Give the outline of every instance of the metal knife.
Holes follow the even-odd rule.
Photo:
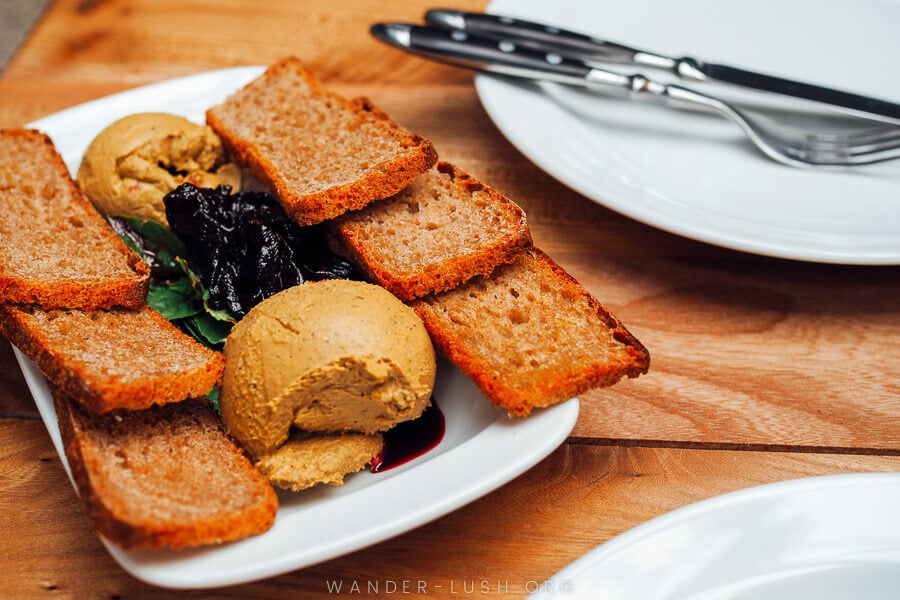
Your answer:
[[[900,104],[809,83],[801,82],[720,64],[706,62],[690,57],[675,58],[543,24],[505,16],[445,9],[434,9],[426,12],[425,21],[434,26],[497,40],[507,40],[521,47],[553,52],[589,63],[601,63],[625,65],[664,70],[686,81],[728,84],[751,90],[798,98],[829,106],[840,112],[900,125]]]
[[[537,81],[547,81],[599,90],[606,94],[661,103],[694,110],[717,109],[708,105],[723,103],[707,95],[679,85],[658,83],[638,73],[624,74],[593,66],[578,59],[520,46],[512,42],[479,36],[460,31],[405,23],[376,23],[369,30],[374,37],[392,46],[429,59],[474,70]]]

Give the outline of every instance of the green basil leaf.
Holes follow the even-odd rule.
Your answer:
[[[205,396],[211,403],[213,407],[217,413],[221,414],[219,403],[220,390],[219,387],[213,387],[213,389]]]
[[[166,286],[175,292],[179,293],[196,301],[199,303],[200,298],[198,296],[192,283],[188,277],[180,277],[180,278],[167,282]]]
[[[220,350],[233,325],[238,320],[226,310],[216,310],[209,305],[209,293],[195,273],[191,270],[183,257],[186,253],[186,247],[173,233],[160,223],[135,217],[117,216],[108,220],[125,243],[152,266],[153,278],[148,290],[147,303],[190,336],[213,349]]]
[[[152,220],[143,219],[138,217],[119,216],[150,245],[160,251],[164,251],[172,257],[179,256],[184,256],[187,252],[186,247],[180,239],[162,224]]]
[[[210,341],[206,339],[196,325],[196,323],[193,317],[187,317],[189,318],[180,319],[172,322],[186,333],[200,342],[208,346],[212,347],[213,345]]]
[[[175,260],[190,280],[195,290],[201,297],[205,310],[210,316],[219,321],[224,321],[233,324],[238,321],[227,309],[216,309],[209,305],[209,292],[202,283],[199,278],[190,268],[186,261],[180,257]]]
[[[205,313],[202,312],[187,318],[181,319],[174,322],[185,332],[207,346],[216,350],[221,350],[223,344],[231,328],[231,324],[223,321],[217,321]]]
[[[186,294],[175,285],[162,285],[152,284],[148,290],[147,301],[148,305],[159,312],[170,321],[190,317],[203,312],[202,304],[191,294]]]
[[[121,231],[117,231],[117,233],[124,243],[133,251],[148,263],[148,258],[137,238],[133,237],[133,236]]]
[[[216,346],[224,343],[232,328],[233,324],[227,321],[218,320],[207,314],[199,314],[192,318],[197,328],[205,338],[212,344]]]

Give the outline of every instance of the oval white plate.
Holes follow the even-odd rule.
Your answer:
[[[812,170],[783,166],[764,157],[746,139],[738,128],[722,118],[613,98],[552,84],[534,85],[480,74],[476,80],[477,92],[489,116],[512,143],[542,169],[581,194],[617,212],[669,232],[717,245],[763,255],[818,262],[852,264],[900,264],[900,160],[853,169]],[[627,2],[608,0],[494,0],[489,12],[538,20],[673,56],[692,56],[865,93],[900,102],[900,77],[895,76],[900,47],[900,2],[890,0],[760,0],[739,3],[710,0],[636,0]],[[705,91],[746,100],[746,95],[706,86]],[[656,79],[666,80],[666,74],[646,72]]]
[[[651,520],[607,542],[571,564],[542,585],[532,600],[725,600],[858,600],[894,600],[900,596],[900,473],[840,475],[808,478],[754,487],[702,501]]]
[[[437,518],[505,484],[550,454],[570,434],[579,413],[576,398],[523,419],[513,420],[490,404],[461,372],[446,363],[440,363],[434,396],[447,421],[445,436],[438,447],[406,465],[378,474],[363,472],[349,476],[344,487],[321,486],[302,493],[280,493],[280,506],[274,527],[265,534],[235,543],[186,551],[126,551],[104,540],[110,553],[127,572],[148,583],[171,588],[205,588],[239,584],[305,567],[385,540]],[[262,67],[246,67],[203,73],[131,90],[68,109],[29,124],[50,135],[72,173],[76,173],[82,155],[92,139],[111,122],[130,113],[157,111],[179,114],[202,124],[205,110],[262,72]],[[16,356],[53,443],[68,471],[53,404],[46,382],[36,366],[16,350]]]

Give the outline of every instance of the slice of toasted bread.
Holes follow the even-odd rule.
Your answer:
[[[91,415],[59,391],[54,389],[54,398],[66,456],[85,511],[98,532],[123,548],[182,548],[236,540],[264,532],[273,526],[278,506],[277,496],[271,486],[227,435],[211,405],[206,400],[193,400],[137,411],[117,411],[104,415]]]
[[[532,242],[525,214],[515,203],[450,163],[439,162],[436,167],[419,176],[412,184],[391,198],[372,203],[363,209],[345,214],[333,223],[331,241],[334,250],[355,262],[374,281],[406,301],[431,293],[449,290],[477,275],[488,276],[499,264],[511,262]]]
[[[35,362],[48,380],[92,412],[102,413],[118,408],[143,409],[155,404],[164,404],[205,395],[220,380],[224,366],[222,354],[209,349],[182,332],[157,312],[146,305],[138,309],[117,308],[90,312],[71,310],[46,311],[35,306],[0,304],[0,332]]]
[[[263,75],[232,95],[222,104],[207,110],[207,122],[221,138],[233,156],[277,196],[288,214],[301,225],[314,224],[364,206],[374,200],[389,197],[402,189],[435,163],[437,155],[431,142],[405,130],[365,99],[348,100],[323,88],[297,58],[287,58],[269,67]]]
[[[149,267],[122,242],[73,182],[64,163],[47,136],[35,130],[1,130],[0,135],[0,302],[37,303],[48,309],[61,308],[97,309],[116,305],[134,307],[144,303],[149,282]]]
[[[582,286],[540,250],[530,247],[512,264],[498,267],[489,278],[479,277],[450,291],[422,298],[410,304],[423,320],[434,342],[448,358],[475,382],[489,400],[516,416],[528,415],[533,408],[550,405],[596,387],[612,385],[625,376],[635,377],[648,371],[649,354],[642,344]]]

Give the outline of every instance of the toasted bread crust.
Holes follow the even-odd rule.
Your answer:
[[[512,265],[499,267],[490,278],[479,278],[448,292],[420,299],[410,304],[424,322],[436,346],[475,383],[488,399],[514,416],[526,416],[536,407],[547,406],[575,396],[590,389],[613,385],[624,377],[636,377],[648,371],[650,358],[647,349],[580,284],[539,249],[531,247]],[[568,348],[557,348],[545,337],[554,332],[543,330],[543,324],[557,324],[557,317],[566,311],[579,315],[559,328],[564,343],[579,344],[579,339],[592,331],[600,333],[577,357],[567,356]],[[526,283],[532,277],[537,285]],[[530,358],[538,364],[524,363]]]
[[[437,154],[431,142],[406,130],[364,98],[348,100],[322,87],[309,70],[297,58],[289,57],[269,67],[264,74],[228,98],[225,103],[206,111],[207,123],[215,130],[233,157],[250,171],[253,176],[271,188],[288,214],[301,225],[311,225],[363,207],[374,200],[388,197],[398,192],[436,162]],[[316,160],[316,149],[345,147],[338,155],[342,164],[334,165],[336,171],[348,166],[356,169],[357,150],[375,141],[393,145],[391,157],[365,166],[359,176],[346,182],[311,183],[297,177],[297,163]],[[346,131],[314,139],[307,129],[297,128],[294,135],[303,136],[308,155],[292,155],[289,160],[275,158],[274,147],[289,147],[301,140],[286,136],[280,123],[293,118],[291,111],[305,105],[314,105],[353,123],[352,132]],[[274,116],[278,126],[268,122]]]
[[[236,540],[267,531],[273,525],[278,507],[277,496],[266,480],[227,435],[209,403],[199,399],[140,411],[120,411],[101,416],[88,414],[58,389],[52,389],[66,456],[86,514],[98,532],[122,547],[132,549],[184,548]],[[134,457],[137,464],[130,464],[133,443],[129,438],[135,438],[144,449],[141,453],[160,460],[143,462],[141,456]],[[223,507],[209,499],[237,496],[242,500]],[[131,481],[140,489],[128,488]]]
[[[0,297],[4,302],[23,304],[36,304],[48,310],[59,309],[75,309],[88,310],[107,309],[117,306],[135,309],[145,302],[148,287],[143,284],[136,286],[130,282],[116,282],[100,281],[92,283],[83,281],[79,282],[72,281],[49,284],[43,282],[25,281],[16,277],[5,277],[0,274]],[[141,260],[140,265],[147,266]],[[139,265],[136,270],[143,270]]]
[[[453,196],[440,202],[431,195],[446,191],[417,182],[392,197],[369,205],[360,211],[345,214],[332,223],[330,241],[332,249],[357,264],[371,280],[381,285],[403,300],[410,301],[428,294],[449,290],[478,275],[488,276],[498,265],[514,261],[532,242],[524,211],[510,199],[448,162],[440,161],[435,168],[437,172],[449,178],[449,189]],[[439,215],[429,213],[433,223],[426,224],[437,228],[438,215],[444,219],[443,237],[454,238],[454,253],[448,256],[446,248],[429,248],[418,214],[418,204],[426,204],[430,207],[438,206]],[[476,243],[471,233],[454,221],[462,217],[476,222],[482,214],[494,229],[482,228],[483,239]],[[396,252],[396,232],[405,232],[402,237],[403,245],[415,245],[422,255],[414,264],[400,260]],[[417,205],[415,212],[405,208],[408,203]]]
[[[10,173],[21,172],[23,164],[32,167],[19,176],[0,177],[0,223],[0,259],[0,302],[35,303],[47,309],[74,308],[89,310],[114,306],[137,307],[144,302],[149,284],[149,266],[122,242],[71,179],[66,166],[47,135],[35,130],[0,130],[0,168]],[[65,266],[80,259],[81,246],[91,240],[91,257],[98,265],[111,266],[92,274]],[[46,260],[38,260],[37,256],[46,256]]]
[[[138,309],[115,309],[93,313],[77,311],[46,311],[33,307],[0,304],[0,332],[36,364],[48,380],[91,412],[99,414],[120,408],[139,410],[158,404],[165,404],[205,395],[219,382],[224,368],[224,359],[221,354],[205,347],[179,330],[157,312],[145,305]],[[161,352],[167,352],[176,358],[164,367],[156,368]]]

